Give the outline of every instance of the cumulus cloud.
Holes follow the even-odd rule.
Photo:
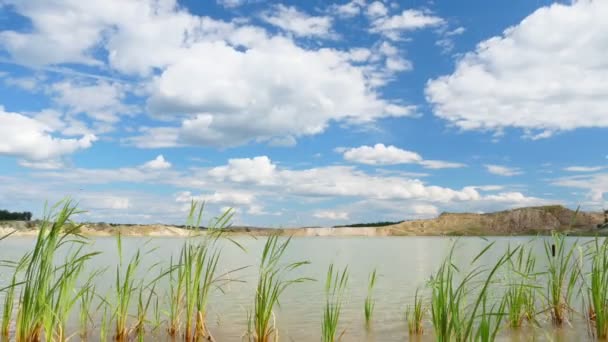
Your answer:
[[[603,61],[608,51],[608,45],[603,43],[608,39],[608,21],[604,20],[608,12],[608,1],[579,0],[568,4],[555,3],[550,6],[540,8],[516,25],[505,30],[502,35],[493,37],[478,44],[476,50],[468,53],[458,61],[452,74],[429,80],[426,89],[427,100],[433,105],[435,115],[465,130],[485,130],[500,131],[508,127],[523,128],[525,136],[536,139],[549,137],[555,132],[588,127],[608,127],[608,68]]]
[[[156,170],[168,169],[172,166],[170,162],[166,161],[163,155],[158,155],[156,158],[145,163],[141,166],[145,169]]]
[[[509,167],[501,165],[489,164],[483,166],[485,166],[485,167],[488,172],[496,175],[505,176],[514,176],[519,175],[523,173],[519,168]]]
[[[221,181],[228,180],[235,182],[255,183],[263,185],[273,184],[275,181],[276,167],[267,156],[259,156],[252,158],[241,158],[229,159],[228,164],[224,166],[218,166],[209,170],[208,174],[213,177]]]
[[[333,48],[317,48],[299,45],[289,37],[271,34],[263,28],[244,21],[225,21],[192,14],[174,0],[153,1],[111,0],[100,2],[63,1],[50,5],[33,0],[16,1],[8,0],[14,10],[32,22],[32,29],[24,32],[4,31],[0,32],[0,42],[13,59],[28,64],[44,65],[68,63],[92,64],[102,66],[122,75],[140,77],[143,84],[137,89],[126,89],[121,83],[108,80],[92,82],[59,82],[51,88],[56,104],[73,113],[81,113],[107,125],[120,119],[120,114],[134,113],[136,109],[124,104],[126,95],[133,91],[146,100],[148,113],[154,118],[171,122],[161,126],[141,128],[142,133],[125,140],[139,147],[162,147],[192,145],[221,146],[234,146],[254,141],[274,143],[322,133],[331,123],[366,124],[382,118],[416,115],[416,107],[403,102],[386,100],[378,89],[389,81],[392,74],[411,69],[411,62],[396,55],[386,56],[386,60],[361,62],[361,49],[356,53]],[[331,33],[331,16],[308,16],[292,7],[278,5],[263,17],[297,35],[318,36]]]
[[[7,112],[0,105],[0,155],[10,155],[25,159],[21,164],[25,166],[38,166],[45,165],[41,168],[47,168],[61,165],[58,161],[61,157],[71,154],[79,150],[89,148],[96,139],[95,135],[88,135],[84,136],[79,139],[69,139],[51,135],[55,130],[42,122],[18,113]],[[44,161],[46,164],[39,164]]]
[[[425,160],[417,153],[399,148],[392,145],[386,146],[383,144],[377,144],[373,146],[364,145],[359,147],[340,150],[343,154],[344,159],[348,161],[371,165],[385,165],[408,164],[419,164],[426,168],[432,169],[455,168],[465,167],[466,165],[459,163],[449,162],[437,160]]]
[[[255,139],[264,141],[277,137],[314,135],[323,132],[331,120],[358,123],[370,122],[383,117],[409,116],[415,114],[415,108],[385,101],[367,84],[368,80],[362,68],[353,66],[344,54],[335,50],[310,51],[302,49],[288,39],[277,37],[263,42],[246,51],[240,51],[221,42],[200,44],[190,49],[191,53],[166,69],[156,81],[148,105],[151,111],[160,115],[179,113],[191,113],[192,117],[183,120],[181,127],[174,128],[175,143],[198,145],[238,145]],[[218,65],[215,60],[223,60]]]
[[[277,4],[271,11],[265,12],[262,16],[263,20],[288,32],[300,37],[317,37],[328,38],[334,35],[331,31],[332,25],[332,18],[328,16],[311,16],[300,11],[296,7]]]

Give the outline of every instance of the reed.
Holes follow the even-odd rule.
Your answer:
[[[187,341],[193,341],[197,336],[204,337],[208,337],[205,321],[209,293],[216,279],[216,274],[220,253],[217,251],[211,251],[208,245],[202,244],[197,246],[187,245],[182,251],[182,262],[185,268],[184,276],[185,310],[186,317],[185,326],[185,336]]]
[[[406,312],[406,318],[408,326],[408,332],[410,336],[421,335],[424,333],[423,324],[424,313],[423,306],[423,301],[421,296],[419,296],[419,289],[416,289],[414,298],[414,302],[407,307]]]
[[[6,261],[3,262],[4,266],[10,267],[14,269],[9,285],[2,289],[5,293],[2,315],[2,320],[0,330],[0,336],[3,339],[8,341],[10,332],[10,327],[12,322],[15,303],[15,292],[20,284],[18,280],[18,274],[24,267],[27,261],[27,257],[23,257],[20,261],[16,262]]]
[[[333,342],[337,340],[340,340],[344,333],[344,330],[337,338],[336,336],[342,308],[345,292],[348,282],[349,277],[348,272],[348,267],[345,267],[340,273],[340,270],[334,270],[334,265],[330,264],[326,277],[325,290],[325,294],[326,300],[322,324],[322,338],[323,342]]]
[[[178,335],[181,329],[181,314],[183,310],[182,306],[183,300],[184,280],[185,282],[184,268],[180,266],[182,264],[174,264],[173,258],[170,259],[169,274],[169,304],[167,325],[167,334],[172,338]]]
[[[122,237],[119,233],[116,240],[119,259],[119,263],[116,267],[115,276],[114,291],[115,301],[112,315],[115,324],[114,337],[115,341],[129,341],[130,330],[128,325],[129,311],[134,295],[138,288],[138,282],[136,277],[136,273],[141,263],[141,251],[138,249],[126,265],[123,261]]]
[[[312,279],[304,277],[285,279],[289,273],[309,263],[308,261],[300,261],[282,265],[281,260],[292,238],[290,238],[280,241],[278,235],[271,235],[267,240],[263,249],[261,261],[259,269],[259,277],[256,288],[253,313],[249,317],[251,329],[249,337],[256,342],[269,342],[271,339],[278,340],[278,331],[275,323],[274,308],[278,304],[281,295],[288,287]]]
[[[99,333],[99,337],[101,342],[104,342],[108,340],[108,336],[109,326],[111,322],[110,305],[105,298],[102,298],[102,300],[99,306],[103,306],[103,312],[101,317]]]
[[[91,284],[84,289],[80,298],[79,317],[80,333],[79,333],[81,340],[85,341],[88,339],[89,333],[90,324],[92,323],[91,310],[91,306],[96,295],[96,289],[95,285]]]
[[[368,282],[367,294],[364,303],[364,314],[366,327],[370,327],[371,320],[373,313],[375,305],[375,301],[373,297],[373,291],[376,283],[377,275],[376,269],[375,268],[371,274],[370,274]]]
[[[140,284],[138,291],[137,312],[136,317],[136,321],[134,329],[137,336],[138,341],[144,341],[146,330],[145,328],[148,321],[147,318],[147,314],[153,299],[156,295],[155,291],[156,283],[155,280],[150,286],[144,286],[144,283]]]
[[[559,326],[568,321],[568,314],[572,309],[571,303],[573,295],[575,291],[575,287],[581,275],[581,271],[577,264],[574,252],[578,249],[575,241],[571,246],[567,246],[564,235],[554,233],[549,241],[545,241],[544,246],[547,264],[546,276],[547,286],[547,291],[545,295],[545,299],[548,304],[547,312],[549,311],[554,325]],[[555,250],[555,255],[552,254]]]
[[[238,268],[222,274],[218,274],[218,265],[221,254],[221,249],[216,243],[223,234],[223,230],[228,227],[234,212],[230,208],[219,217],[212,220],[207,229],[205,234],[201,236],[199,240],[188,240],[182,247],[179,262],[171,267],[168,273],[171,282],[170,287],[170,302],[168,334],[174,337],[181,329],[181,316],[185,314],[185,328],[184,337],[186,341],[194,341],[200,338],[213,339],[206,324],[207,308],[210,294],[212,289],[217,288],[221,290],[224,285],[234,280],[228,276],[244,268]],[[195,231],[199,229],[205,205],[192,201],[186,228]],[[228,239],[241,248],[234,240]]]
[[[475,265],[472,270],[462,275],[458,274],[459,270],[453,262],[454,244],[449,253],[437,272],[431,279],[430,284],[432,292],[431,307],[432,321],[436,335],[437,341],[442,342],[447,341],[467,341],[478,335],[487,336],[479,331],[490,323],[491,316],[502,316],[504,311],[486,311],[487,295],[489,290],[499,269],[517,252],[519,248],[509,251],[500,257],[493,267],[489,268]],[[475,264],[495,243],[490,243],[477,255],[472,260],[471,265]],[[496,334],[487,334],[490,338]],[[473,303],[467,306],[469,302]]]
[[[524,321],[531,323],[538,324],[536,320],[536,294],[540,287],[536,285],[538,276],[535,270],[536,260],[531,248],[522,247],[509,261],[509,277],[504,299],[506,307],[508,324],[512,328],[518,328],[522,326]]]
[[[589,310],[588,309],[589,319],[594,329],[595,336],[600,340],[604,340],[608,338],[608,238],[600,243],[597,237],[594,242],[592,253],[590,255],[591,260],[590,281],[588,288],[588,292]]]
[[[82,269],[87,261],[98,253],[84,253],[82,247],[88,241],[77,233],[81,226],[71,223],[71,217],[75,214],[80,213],[70,200],[65,200],[52,207],[41,224],[39,233],[33,251],[27,254],[28,263],[24,272],[22,285],[20,289],[19,308],[17,315],[16,330],[16,342],[33,342],[42,340],[45,331],[47,340],[54,339],[61,341],[65,340],[63,325],[70,310],[81,293],[71,291],[77,275]],[[66,245],[73,245],[80,246],[71,255],[64,264],[56,265],[54,256],[59,249]]]
[[[474,341],[485,342],[490,342],[495,341],[503,319],[506,315],[505,311],[506,307],[506,301],[504,298],[498,303],[488,304],[488,293],[484,292],[482,296],[481,311],[479,318],[479,322],[476,329]]]
[[[52,305],[51,313],[45,316],[44,327],[46,339],[52,339],[61,342],[66,341],[67,335],[65,324],[74,305],[78,300],[82,293],[76,290],[77,280],[83,269],[83,263],[74,263],[74,258],[78,257],[81,246],[79,249],[68,257],[65,263],[64,273],[58,282],[51,291],[52,295],[51,307]]]

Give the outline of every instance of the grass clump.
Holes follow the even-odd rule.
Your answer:
[[[504,305],[491,305],[489,312],[487,301],[489,289],[498,271],[511,257],[517,250],[505,253],[491,268],[475,266],[467,273],[461,274],[458,268],[453,262],[454,244],[445,260],[430,281],[431,292],[431,315],[437,341],[441,342],[448,341],[468,341],[475,337],[483,340],[487,337],[490,341],[495,338],[499,323],[493,318],[504,316]],[[472,261],[470,265],[474,265],[495,243],[490,243]],[[470,301],[472,305],[467,305]]]
[[[294,284],[303,282],[312,279],[303,277],[290,279],[285,279],[287,274],[310,262],[304,261],[295,262],[283,265],[280,262],[292,238],[281,241],[277,235],[272,235],[268,237],[263,250],[261,262],[259,268],[259,277],[256,288],[253,314],[249,316],[249,337],[256,342],[267,342],[273,339],[278,341],[278,332],[275,322],[274,307],[279,304],[279,300],[282,293],[290,286]]]
[[[550,240],[545,241],[544,247],[547,263],[546,279],[547,281],[547,291],[545,297],[552,320],[554,325],[559,326],[568,321],[568,314],[572,309],[571,303],[573,295],[575,291],[575,287],[581,275],[581,271],[577,264],[575,253],[577,246],[576,242],[569,246],[566,243],[564,234],[553,234]]]
[[[183,335],[185,341],[195,341],[201,338],[212,339],[211,334],[206,324],[207,309],[210,292],[214,288],[220,288],[231,280],[226,276],[244,268],[239,268],[223,274],[218,274],[218,263],[220,259],[221,251],[216,243],[222,234],[224,228],[229,226],[233,214],[232,210],[228,210],[208,226],[206,234],[195,236],[185,242],[181,250],[178,263],[174,264],[172,259],[168,273],[169,281],[169,315],[167,331],[170,337],[174,337],[180,333],[182,324],[182,316],[185,322],[185,327]],[[204,205],[193,201],[191,207],[186,228],[195,231],[199,229],[204,207]],[[230,240],[241,248],[236,242]]]
[[[340,340],[344,333],[344,331],[338,336],[336,337],[339,322],[346,288],[348,284],[349,275],[347,267],[342,270],[334,270],[334,265],[330,264],[326,277],[325,290],[325,294],[326,300],[322,324],[322,342],[333,342],[337,340]]]
[[[406,312],[406,318],[408,326],[408,332],[410,336],[422,335],[424,333],[423,324],[424,312],[423,305],[423,301],[421,296],[419,296],[419,289],[416,289],[414,297],[414,302],[407,307]]]
[[[594,329],[595,336],[599,339],[604,340],[608,338],[608,239],[606,239],[601,244],[596,237],[590,256],[591,260],[590,281],[588,288],[588,296],[589,306],[588,315]]]
[[[76,278],[84,267],[85,263],[97,253],[84,253],[82,246],[87,243],[86,239],[76,233],[81,227],[72,223],[71,216],[80,213],[71,201],[65,200],[52,207],[40,225],[40,230],[33,251],[26,254],[27,264],[25,268],[18,302],[19,306],[16,323],[16,342],[31,342],[45,340],[65,341],[67,337],[64,332],[65,320],[74,304],[82,294],[82,290],[76,290]],[[62,264],[56,265],[54,257],[58,250],[66,245],[73,246],[78,246]]]
[[[507,318],[508,323],[511,328],[518,328],[522,326],[525,321],[537,324],[536,317],[536,294],[539,288],[536,284],[538,275],[535,270],[536,260],[531,248],[520,247],[517,253],[510,259],[508,264],[510,273],[504,299],[506,304]]]
[[[139,286],[136,275],[141,263],[141,252],[139,248],[131,258],[127,264],[123,263],[123,258],[122,239],[120,233],[117,237],[117,248],[120,261],[116,268],[114,288],[116,301],[112,316],[114,317],[115,328],[114,331],[114,339],[117,341],[127,341],[131,331],[128,320],[130,316],[129,311],[134,296]]]

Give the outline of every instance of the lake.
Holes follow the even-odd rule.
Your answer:
[[[411,304],[416,288],[423,288],[448,253],[454,241],[458,240],[454,260],[465,269],[473,257],[492,241],[496,243],[481,260],[491,264],[510,246],[532,242],[539,258],[538,267],[542,269],[544,260],[543,237],[493,237],[489,238],[403,237],[305,237],[292,239],[285,256],[285,262],[306,260],[311,263],[290,274],[294,277],[305,276],[318,280],[293,285],[282,295],[280,306],[275,311],[281,341],[320,341],[324,302],[324,284],[328,265],[332,263],[341,268],[348,266],[350,277],[339,330],[344,332],[343,341],[402,341],[408,339],[407,323],[405,319],[406,305]],[[247,329],[247,312],[252,308],[257,278],[257,267],[266,238],[239,236],[234,239],[244,247],[244,251],[228,241],[223,241],[220,268],[222,273],[244,266],[249,267],[232,275],[240,282],[232,282],[224,287],[224,293],[215,290],[209,303],[208,326],[217,341],[242,341]],[[136,250],[148,251],[139,275],[151,279],[160,273],[160,267],[148,270],[149,266],[159,263],[167,267],[172,256],[176,258],[184,242],[184,238],[137,238],[123,237],[124,260],[128,259]],[[503,328],[498,340],[526,341],[535,336],[537,340],[591,340],[581,317],[573,320],[573,325],[558,329],[528,328],[516,332]],[[105,294],[112,286],[115,267],[119,261],[115,238],[94,238],[86,250],[103,252],[90,262],[91,269],[108,268],[97,281],[99,293]],[[12,237],[0,242],[0,260],[15,260],[35,244],[32,238]],[[376,303],[371,327],[365,328],[363,310],[369,274],[375,269],[379,272],[374,294]],[[425,333],[420,340],[434,340],[428,313],[425,320]],[[6,283],[10,273],[3,269],[0,275],[0,288]],[[539,315],[543,327],[550,327],[548,315]],[[72,331],[78,330],[75,322]],[[165,339],[159,336],[150,339]],[[589,239],[580,238],[581,243]]]

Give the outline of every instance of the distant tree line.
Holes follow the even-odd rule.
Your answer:
[[[360,223],[345,225],[339,225],[333,226],[334,228],[347,227],[379,227],[393,225],[398,224],[404,222],[402,221],[380,221],[382,222],[364,223]]]
[[[30,212],[12,212],[5,210],[0,210],[0,221],[30,221],[32,217],[32,213]]]

